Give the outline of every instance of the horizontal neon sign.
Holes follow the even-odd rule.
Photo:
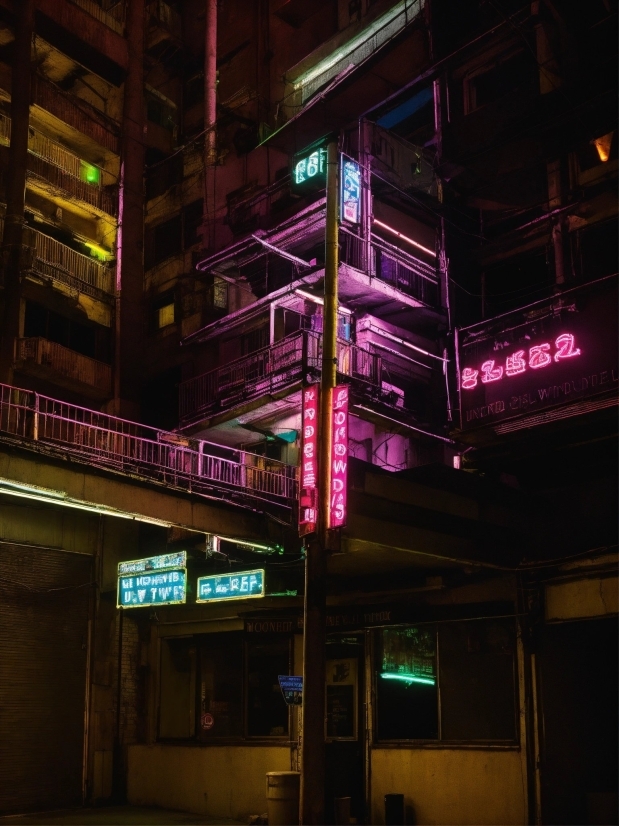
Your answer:
[[[214,575],[197,578],[197,597],[196,602],[201,603],[237,599],[265,597],[265,574],[264,569],[222,575]]]
[[[117,607],[130,608],[185,603],[187,579],[186,568],[118,577],[118,584]]]
[[[186,551],[178,551],[180,552],[171,553],[150,558],[121,562],[118,565],[118,574],[121,575],[173,568],[182,568],[186,567],[186,560],[187,556]]]
[[[462,370],[460,386],[462,390],[471,390],[477,387],[478,383],[487,384],[499,381],[503,379],[520,375],[529,369],[534,370],[542,369],[560,361],[580,356],[581,352],[580,348],[576,347],[574,334],[564,333],[556,338],[554,344],[554,351],[549,341],[529,348],[528,353],[523,349],[519,349],[506,357],[504,366],[495,359],[490,359],[483,362],[479,369],[467,367]]]

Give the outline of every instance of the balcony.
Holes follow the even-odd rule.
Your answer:
[[[19,338],[16,343],[16,361],[18,368],[90,396],[103,399],[108,398],[112,395],[112,373],[111,366],[43,338]]]
[[[36,76],[34,87],[34,103],[42,109],[48,112],[58,119],[91,139],[100,146],[105,148],[118,155],[120,143],[118,135],[118,127],[110,122],[105,116],[86,102],[73,97],[68,93],[63,93],[46,79]]]
[[[98,4],[92,0],[69,0],[75,5],[83,9],[93,17],[107,26],[122,36],[124,33],[125,7],[123,2],[118,2],[106,11]]]
[[[440,296],[439,283],[435,267],[416,257],[408,254],[376,235],[372,232],[368,252],[362,238],[343,228],[340,228],[340,251],[341,261],[362,272],[366,272],[369,276],[394,287],[398,290],[432,308],[439,309]]]
[[[33,228],[27,228],[27,232],[34,241],[32,257],[28,268],[42,278],[60,282],[100,300],[109,300],[114,293],[114,270],[74,250]],[[0,217],[0,236],[4,233],[4,219]]]
[[[295,384],[300,383],[308,371],[315,371],[317,376],[321,366],[321,336],[317,333],[305,330],[293,334],[271,346],[257,351],[185,382],[180,385],[180,418],[185,425],[220,411],[266,396],[289,392]],[[359,383],[380,390],[381,386],[381,361],[380,357],[355,345],[338,340],[338,372],[341,377],[348,377]]]
[[[39,446],[48,451],[55,450],[94,467],[105,468],[188,492],[256,508],[284,513],[289,518],[296,491],[296,468],[252,454],[197,440],[181,439],[176,433],[169,433],[7,385],[0,385],[0,434],[32,447]]]

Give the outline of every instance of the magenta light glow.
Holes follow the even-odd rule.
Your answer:
[[[404,241],[421,250],[431,256],[436,257],[436,252],[426,247],[395,229],[375,218],[374,217],[373,223],[391,233]]]
[[[317,516],[317,484],[318,476],[317,453],[318,442],[317,438],[319,401],[319,390],[317,386],[312,386],[303,389],[302,407],[302,429],[301,466],[299,496],[299,531],[302,536],[316,530]]]
[[[504,367],[494,359],[487,360],[481,364],[479,370],[468,367],[463,369],[461,375],[461,390],[471,390],[475,388],[480,380],[482,384],[486,384],[498,381],[504,378],[523,374],[527,369],[536,370],[541,369],[560,361],[580,356],[582,351],[575,346],[575,339],[572,333],[564,333],[556,338],[554,344],[555,352],[551,355],[552,345],[547,342],[530,347],[528,353],[528,363],[525,359],[525,350],[520,349],[506,357]]]
[[[348,386],[344,385],[333,388],[332,405],[331,473],[330,478],[330,493],[329,528],[337,528],[346,525],[347,507],[347,475],[348,453]]]

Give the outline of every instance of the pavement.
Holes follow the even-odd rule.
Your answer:
[[[151,807],[125,806],[106,806],[102,807],[58,810],[33,814],[0,817],[0,826],[30,826],[34,824],[42,826],[107,826],[157,826],[247,826],[239,821],[225,818],[214,818],[203,815]]]

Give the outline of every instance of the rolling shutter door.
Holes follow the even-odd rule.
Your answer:
[[[89,599],[92,561],[89,556],[47,549],[0,543],[0,777],[0,813],[42,810],[82,805],[82,772]]]

